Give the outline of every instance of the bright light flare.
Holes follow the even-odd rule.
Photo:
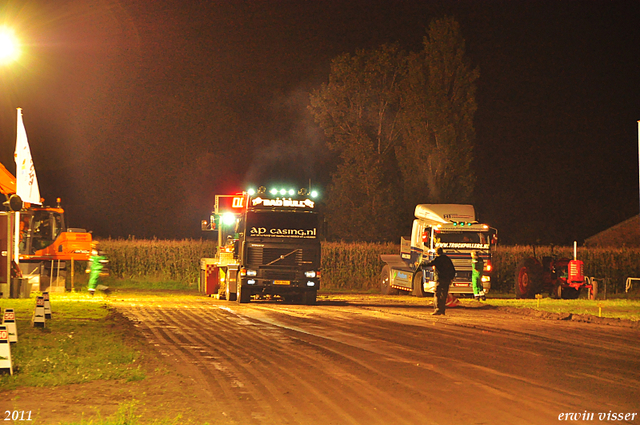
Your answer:
[[[5,27],[0,27],[0,63],[5,63],[13,61],[17,59],[20,55],[20,47],[18,41],[13,32],[9,29]]]
[[[236,218],[235,214],[231,213],[224,213],[221,217],[222,223],[225,225],[229,226],[235,224],[236,220]]]

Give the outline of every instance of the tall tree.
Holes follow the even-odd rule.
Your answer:
[[[469,202],[476,182],[472,168],[472,163],[475,134],[473,124],[474,115],[477,108],[475,97],[476,88],[475,83],[479,76],[479,70],[471,68],[465,55],[465,43],[458,24],[452,17],[431,21],[427,34],[424,38],[424,50],[410,55],[403,81],[402,127],[403,131],[403,144],[398,146],[397,152],[405,188],[405,201],[410,204],[421,202],[444,203]]]
[[[394,240],[405,230],[407,218],[417,203],[456,203],[469,202],[476,182],[472,167],[474,137],[473,118],[476,110],[475,93],[479,70],[471,68],[465,56],[465,44],[458,24],[452,17],[432,21],[425,37],[423,51],[406,55],[397,45],[385,45],[373,50],[360,50],[354,55],[344,54],[333,60],[328,83],[310,95],[310,109],[328,137],[329,147],[340,153],[341,163],[332,177],[332,184],[327,194],[328,218],[333,233],[342,239],[369,240]]]
[[[343,54],[332,61],[329,82],[310,95],[310,109],[316,121],[324,130],[329,139],[329,147],[340,154],[342,162],[335,173],[328,193],[327,214],[331,231],[346,240],[387,240],[396,236],[398,230],[397,219],[394,211],[396,207],[398,175],[394,149],[401,137],[398,127],[399,95],[399,80],[405,55],[396,45],[384,45],[372,51],[359,50],[355,55]]]

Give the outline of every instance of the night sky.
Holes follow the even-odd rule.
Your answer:
[[[25,45],[21,61],[0,68],[0,161],[14,173],[16,107],[21,107],[42,195],[50,203],[61,196],[70,226],[91,229],[97,237],[177,238],[200,237],[200,221],[213,207],[214,194],[243,190],[250,184],[288,183],[325,189],[336,166],[336,156],[327,150],[324,136],[307,111],[308,93],[328,80],[330,62],[336,55],[395,41],[408,51],[420,51],[429,20],[451,14],[460,22],[470,62],[481,69],[477,95],[475,168],[478,180],[474,201],[481,220],[497,228],[503,244],[579,242],[638,213],[638,122],[640,118],[640,2],[636,1],[310,1],[69,0],[55,1],[3,1],[0,18],[14,29]],[[412,217],[406,217],[408,234]]]

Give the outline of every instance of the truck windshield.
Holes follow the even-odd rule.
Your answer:
[[[463,231],[449,231],[445,232],[440,232],[435,234],[435,238],[436,246],[455,248],[455,247],[464,248],[478,248],[489,247],[490,240],[490,236],[488,233]]]
[[[301,212],[259,211],[247,213],[246,225],[247,235],[250,238],[285,238],[314,239],[318,239],[318,226],[319,222],[317,213]]]

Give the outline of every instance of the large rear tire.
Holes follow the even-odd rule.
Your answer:
[[[251,295],[247,287],[243,288],[241,284],[238,284],[237,287],[237,295],[236,293],[238,303],[249,303],[251,298]]]
[[[423,274],[422,270],[419,269],[414,273],[412,283],[412,295],[419,297],[425,297],[426,293],[424,292],[423,281]]]
[[[380,275],[381,289],[381,293],[384,295],[398,295],[398,290],[391,287],[391,270],[389,265],[385,265],[382,270]]]
[[[542,285],[542,266],[538,260],[532,257],[528,257],[520,262],[515,271],[515,292],[516,298],[532,298],[539,292]]]

